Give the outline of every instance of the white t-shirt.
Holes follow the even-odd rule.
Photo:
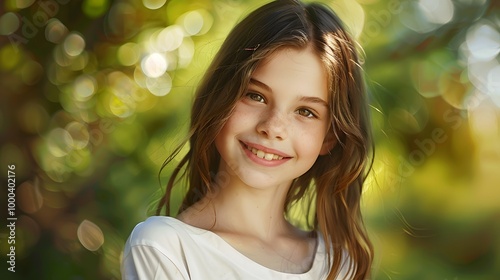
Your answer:
[[[191,226],[171,217],[163,216],[153,216],[136,226],[132,232],[125,246],[121,269],[123,279],[141,279],[204,280],[246,279],[251,280],[281,279],[320,280],[325,279],[329,271],[326,260],[327,256],[325,250],[324,241],[318,233],[317,248],[312,266],[309,271],[299,274],[285,273],[273,270],[255,262],[238,251],[218,235],[210,231]],[[345,269],[341,273],[337,279],[345,279]]]

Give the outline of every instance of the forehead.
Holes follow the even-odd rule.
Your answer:
[[[320,58],[315,52],[311,46],[303,49],[289,48],[285,48],[279,49],[263,60],[258,66],[252,75],[253,78],[267,85],[274,91],[287,91],[285,92],[300,94],[304,96],[312,96],[319,97],[326,100],[328,96],[328,82],[326,68]]]

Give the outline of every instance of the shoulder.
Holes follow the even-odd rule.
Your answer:
[[[146,246],[153,247],[160,251],[171,251],[177,249],[181,249],[183,244],[186,243],[192,242],[191,236],[195,233],[196,229],[174,218],[166,216],[153,216],[136,225],[131,234],[127,243],[128,247],[141,246]]]
[[[189,279],[186,269],[187,266],[184,260],[184,254],[185,244],[189,243],[184,236],[186,235],[180,221],[170,217],[166,217],[154,216],[136,225],[127,241],[123,252],[122,265],[122,275],[123,279]]]
[[[195,227],[177,219],[170,217],[153,216],[138,224],[133,230],[124,248],[122,262],[122,274],[125,275],[124,279],[237,279],[236,275],[240,272],[234,266],[233,258],[235,253],[228,249],[218,236],[209,231]]]
[[[131,234],[129,240],[131,241],[131,245],[147,245],[152,241],[156,241],[164,239],[167,235],[167,240],[178,235],[177,229],[178,228],[174,226],[176,222],[174,218],[169,217],[153,216],[140,223],[136,225]]]
[[[134,251],[148,251],[165,256],[172,260],[179,259],[183,259],[186,254],[191,254],[197,251],[204,231],[184,223],[176,218],[165,216],[153,216],[136,225],[132,231],[125,245],[124,251],[124,255],[127,255]]]

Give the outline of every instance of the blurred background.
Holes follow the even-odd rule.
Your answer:
[[[2,221],[0,251],[2,279],[120,279],[119,266],[122,248],[133,226],[149,216],[171,170],[167,167],[159,177],[160,166],[185,133],[193,92],[203,72],[232,26],[246,14],[267,1],[214,0],[6,0],[0,2],[0,157]],[[362,57],[368,84],[376,145],[376,158],[362,203],[366,222],[376,248],[373,279],[500,279],[500,0],[333,0],[326,1],[343,19],[364,50]],[[9,271],[10,239],[9,218],[15,217],[15,273]],[[8,212],[8,178],[15,179],[16,206],[12,216]]]

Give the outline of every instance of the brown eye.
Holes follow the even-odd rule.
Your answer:
[[[265,100],[260,94],[249,92],[251,93],[247,93],[246,96],[252,100],[258,102],[264,103],[265,101]]]
[[[302,116],[310,118],[316,118],[316,115],[310,110],[305,108],[301,108],[297,110],[297,113]]]

